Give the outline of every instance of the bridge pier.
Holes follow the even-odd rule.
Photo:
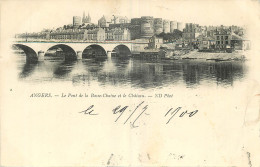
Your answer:
[[[107,51],[107,57],[110,58],[112,57],[112,51]]]
[[[82,51],[77,51],[77,60],[81,60],[82,58]]]
[[[39,52],[38,50],[38,61],[44,61],[44,51],[40,50]]]

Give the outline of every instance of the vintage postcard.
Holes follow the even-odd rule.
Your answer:
[[[7,167],[18,167],[111,166],[239,166],[252,167],[260,166],[260,15],[260,2],[256,0],[129,0],[77,0],[73,1],[61,0],[1,0],[0,5],[0,41],[0,111],[1,115],[0,126],[0,165]]]

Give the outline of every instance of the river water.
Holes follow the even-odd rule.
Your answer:
[[[232,61],[218,62],[202,60],[163,60],[159,61],[145,60],[140,60],[131,58],[125,59],[113,57],[106,59],[86,59],[70,62],[66,62],[62,60],[49,59],[38,63],[26,63],[25,56],[17,55],[18,78],[21,81],[35,84],[47,82],[70,82],[74,86],[87,86],[98,85],[105,88],[106,86],[119,87],[127,87],[143,89],[155,88],[156,89],[171,87],[182,86],[189,88],[197,88],[202,86],[227,87],[231,87],[236,83],[242,82],[245,78],[247,71],[246,63],[241,61]]]

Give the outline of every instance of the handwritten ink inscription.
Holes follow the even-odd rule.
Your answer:
[[[145,101],[142,101],[142,102],[135,106],[121,105],[119,105],[111,109],[113,115],[116,115],[114,122],[120,122],[120,121],[124,124],[128,123],[128,121],[133,128],[139,127],[136,123],[143,117],[149,116],[150,114],[148,108],[149,110],[149,105],[145,104]],[[198,110],[194,110],[190,111],[186,110],[181,107],[174,108],[170,107],[166,112],[162,112],[165,119],[165,124],[169,124],[173,119],[174,117],[176,118],[180,118],[185,117],[190,118],[194,116],[198,113]],[[99,113],[95,111],[95,105],[91,105],[84,110],[79,112],[80,113],[93,116],[99,115]]]
[[[177,115],[180,117],[184,117],[182,116],[188,115],[188,117],[191,117],[195,115],[198,111],[199,110],[195,110],[191,112],[188,112],[187,110],[183,112],[183,111],[179,113],[180,109],[181,111],[182,107],[178,107],[178,109],[177,107],[174,111],[173,108],[170,108],[170,109],[165,115],[166,118],[169,114],[169,118],[170,117],[166,123],[167,125],[178,112],[179,114]]]
[[[137,105],[133,111],[131,112],[131,110],[129,110],[131,113],[127,118],[124,122],[125,125],[131,117],[138,111],[140,110],[140,112],[138,116],[134,118],[134,121],[132,122],[130,122],[133,127],[139,127],[135,125],[136,121],[144,114],[148,107],[148,105],[146,105],[142,106],[142,105],[144,102],[143,100],[141,103]],[[116,118],[115,122],[119,121],[118,120],[124,113],[129,106],[127,106],[121,107],[120,105],[118,106],[112,110],[113,114],[118,114],[120,115]],[[149,115],[147,112],[146,115]]]
[[[89,106],[86,110],[79,112],[82,113],[90,115],[99,115],[96,113],[91,113],[95,111],[93,109],[94,105],[90,105],[92,106]]]

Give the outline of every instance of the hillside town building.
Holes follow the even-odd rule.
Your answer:
[[[163,38],[159,37],[155,35],[153,36],[149,39],[149,44],[148,45],[149,49],[159,49],[163,44]]]
[[[36,33],[29,33],[17,34],[15,38],[22,38],[28,40],[53,40],[70,41],[70,40],[87,41],[147,41],[142,44],[146,48],[158,49],[164,43],[175,43],[177,49],[186,48],[204,50],[219,50],[234,49],[232,50],[246,49],[250,48],[250,41],[245,39],[245,35],[244,28],[232,25],[233,26],[201,26],[198,24],[190,23],[186,23],[184,28],[182,22],[167,20],[160,18],[155,18],[151,16],[143,16],[139,18],[133,18],[130,20],[125,16],[120,16],[116,15],[108,16],[103,15],[99,20],[97,24],[92,23],[90,15],[85,16],[85,12],[83,12],[83,17],[77,16],[73,16],[73,20],[72,24],[65,25],[56,29],[46,30]]]

